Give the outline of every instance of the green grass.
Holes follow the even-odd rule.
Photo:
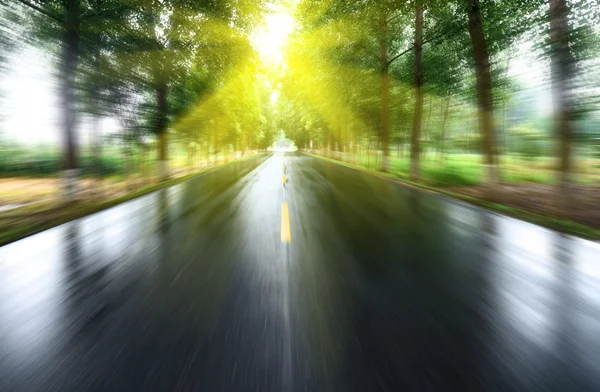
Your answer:
[[[62,154],[59,148],[48,146],[36,146],[10,145],[0,149],[0,177],[12,177],[16,176],[39,177],[55,176],[61,172]],[[122,150],[118,146],[110,145],[105,145],[102,152],[100,165],[103,177],[112,176],[127,175],[129,169]],[[98,165],[92,153],[86,148],[79,152],[78,165],[81,175],[85,175],[96,173]],[[150,150],[142,156],[139,151],[135,150],[128,156],[138,169],[141,163],[145,170],[153,170],[157,152]],[[181,146],[171,151],[170,168],[186,167],[187,163],[187,154]]]
[[[483,173],[481,168],[479,156],[470,154],[458,154],[450,155],[442,162],[438,155],[429,154],[424,156],[421,162],[421,169],[424,180],[429,184],[437,186],[466,186],[479,184],[481,182]],[[407,179],[410,171],[410,161],[408,157],[398,157],[394,155],[390,160],[391,171],[400,178]],[[375,156],[370,156],[364,154],[359,157],[360,166],[374,170],[378,168],[375,165]],[[381,156],[377,156],[377,164],[381,165]]]
[[[404,174],[397,171],[388,173],[377,171],[353,164],[322,156],[313,154],[307,154],[317,158],[325,160],[379,177],[389,180],[393,180],[405,185],[417,188],[429,192],[439,194],[485,208],[492,211],[526,221],[561,232],[593,240],[600,240],[600,229],[557,217],[540,214],[535,212],[513,207],[450,191],[428,183],[420,183],[408,180]],[[476,174],[465,169],[471,166],[468,161],[463,168],[458,170],[466,170],[461,174],[461,178],[469,179],[481,174]],[[391,166],[396,169],[399,167]]]
[[[430,152],[421,156],[421,169],[423,181],[428,184],[436,186],[470,186],[480,184],[483,178],[482,159],[481,155],[475,154],[449,153],[441,160],[439,154]],[[505,155],[500,157],[500,172],[502,181],[514,183],[532,183],[554,185],[556,181],[555,166],[555,160],[551,157],[526,158],[518,155]],[[600,182],[600,170],[596,169],[600,163],[599,159],[579,159],[576,172],[573,177],[574,182],[589,185]],[[401,178],[408,178],[410,170],[410,161],[407,154],[399,157],[395,153],[390,156],[391,171]],[[381,164],[381,153],[377,157],[373,154],[362,154],[358,157],[360,166],[377,171]],[[355,157],[349,157],[345,161],[356,163]]]
[[[423,174],[427,179],[429,184],[436,186],[470,186],[480,184],[482,177],[482,171],[481,166],[468,162],[450,162],[442,166],[435,167],[427,166],[423,168]]]

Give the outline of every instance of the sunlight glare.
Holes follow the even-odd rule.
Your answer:
[[[253,40],[254,45],[259,53],[260,57],[263,62],[277,65],[283,63],[283,56],[284,48],[288,35],[294,30],[294,19],[290,14],[283,12],[266,15],[266,26],[256,33]]]

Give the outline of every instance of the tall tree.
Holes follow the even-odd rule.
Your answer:
[[[482,136],[482,151],[484,155],[484,160],[487,170],[487,179],[488,183],[493,184],[498,181],[498,175],[496,149],[496,137],[494,128],[493,107],[492,80],[490,68],[490,58],[484,32],[481,14],[481,9],[479,0],[468,0],[468,29],[471,41],[475,66],[477,98],[479,123]]]
[[[411,136],[411,178],[417,181],[420,177],[420,144],[422,121],[423,103],[424,99],[423,94],[423,7],[421,0],[415,0],[415,25],[414,54],[414,90],[415,106],[413,118],[413,122]]]
[[[385,12],[381,12],[380,22],[380,54],[379,59],[381,70],[381,115],[380,119],[381,123],[381,133],[383,152],[383,156],[382,167],[383,171],[389,171],[390,139],[390,84],[389,61],[389,35],[388,26],[389,22],[388,17]]]
[[[336,42],[335,53],[328,56],[344,64],[376,71],[378,76],[379,98],[378,119],[377,123],[379,139],[383,156],[381,169],[387,172],[390,168],[391,114],[392,109],[390,69],[399,59],[411,52],[414,46],[402,33],[409,25],[408,10],[411,5],[397,0],[389,0],[377,2],[360,2],[345,0],[336,0],[329,2],[321,3],[314,0],[310,0],[304,4],[303,13],[310,15],[300,20],[308,20],[307,26],[317,31],[332,30],[330,42]]]
[[[554,132],[557,138],[560,175],[559,181],[563,195],[567,195],[567,188],[572,167],[571,148],[573,136],[572,122],[573,118],[572,81],[574,74],[575,61],[570,45],[569,9],[566,0],[550,0],[549,17],[550,21],[551,61],[554,119]]]
[[[40,36],[42,42],[57,43],[60,51],[59,72],[61,123],[63,140],[64,156],[63,166],[65,183],[64,193],[66,200],[72,200],[76,193],[76,181],[79,167],[77,149],[77,140],[76,129],[78,116],[77,107],[76,81],[81,58],[82,45],[99,45],[95,40],[95,32],[107,27],[104,23],[109,16],[119,15],[125,19],[124,7],[119,0],[106,0],[102,1],[86,0],[12,0],[30,11],[38,14],[35,33]]]
[[[153,130],[157,139],[158,172],[159,178],[163,179],[168,176],[167,159],[167,141],[169,122],[169,96],[177,80],[183,80],[182,76],[190,71],[191,61],[197,59],[203,51],[214,49],[210,54],[218,61],[225,60],[217,53],[221,50],[227,52],[226,44],[231,42],[231,37],[236,36],[236,29],[249,29],[256,20],[256,15],[262,11],[262,2],[219,0],[215,1],[209,0],[155,0],[151,1],[137,0],[139,15],[130,28],[137,36],[137,40],[147,43],[140,49],[139,58],[143,60],[142,75],[155,98],[155,110],[153,124]],[[223,41],[205,39],[209,32],[225,34],[219,38]]]

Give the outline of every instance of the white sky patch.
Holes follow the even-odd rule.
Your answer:
[[[6,72],[0,80],[1,95],[2,129],[5,136],[12,140],[30,144],[46,143],[59,144],[58,124],[58,104],[55,80],[52,74],[52,62],[48,56],[38,49],[31,48],[23,51],[9,58]]]
[[[42,144],[55,145],[60,145],[62,139],[59,91],[55,74],[55,64],[47,53],[39,49],[30,47],[15,53],[8,57],[7,69],[4,74],[0,76],[0,130],[4,138],[20,143],[34,145]],[[91,130],[91,126],[88,119],[80,114],[77,120],[77,139],[79,144],[87,144]],[[117,120],[110,118],[104,118],[101,122],[101,134],[115,133],[119,128]]]
[[[252,41],[259,54],[262,61],[266,63],[277,65],[282,64],[284,59],[284,49],[287,38],[294,29],[294,19],[288,12],[280,11],[266,16],[266,25],[253,34]]]
[[[519,87],[525,90],[531,90],[534,94],[536,107],[543,113],[548,114],[552,111],[552,100],[550,80],[550,68],[548,60],[539,59],[533,50],[533,42],[529,41],[523,41],[517,48],[517,50],[511,58],[508,71],[507,76],[518,83]]]
[[[277,101],[279,97],[279,93],[278,90],[274,90],[271,94],[270,99],[272,104],[275,104]]]

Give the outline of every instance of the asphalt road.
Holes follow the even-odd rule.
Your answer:
[[[293,154],[241,162],[0,248],[0,392],[15,391],[579,391],[600,391],[600,246],[402,186],[319,159]],[[283,161],[287,168],[287,184],[283,180]]]

